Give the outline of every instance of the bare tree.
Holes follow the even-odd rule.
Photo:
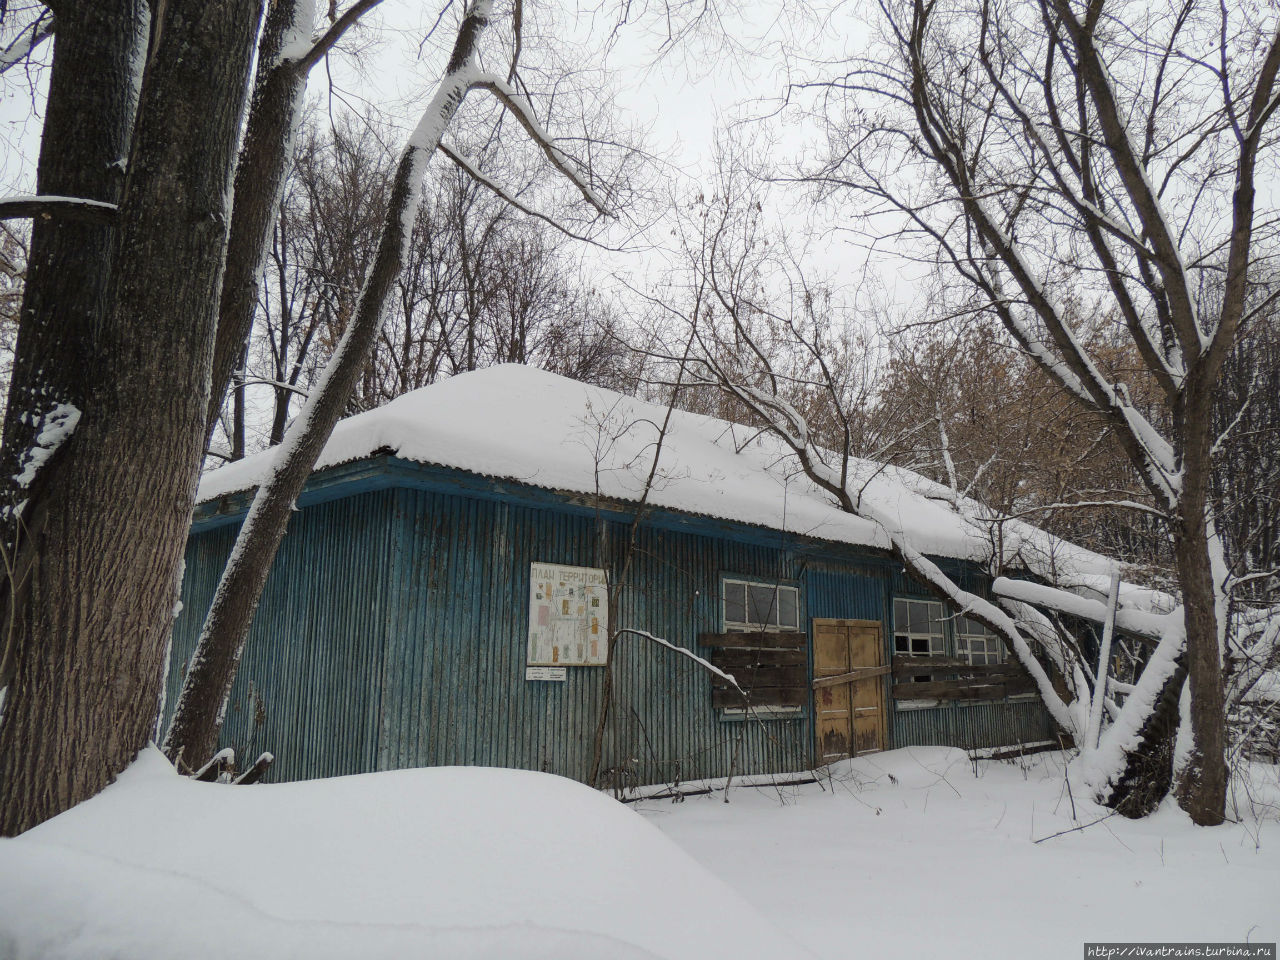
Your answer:
[[[98,791],[133,758],[153,731],[167,641],[211,405],[209,388],[219,326],[218,301],[238,276],[256,276],[302,79],[357,16],[377,0],[361,0],[314,41],[295,0],[273,4],[265,25],[258,0],[169,3],[55,3],[55,37],[35,196],[0,203],[0,213],[35,218],[0,463],[0,540],[8,573],[1,598],[6,629],[0,656],[0,833],[18,833]],[[256,93],[245,121],[255,39],[259,37]],[[244,339],[236,335],[230,355],[239,357]]]
[[[581,380],[610,387],[634,382],[630,369],[636,356],[622,346],[620,314],[583,278],[577,254],[582,244],[509,202],[456,164],[438,164],[427,175],[406,254],[368,358],[343,412],[347,415],[374,408],[402,394],[463,370],[510,362],[533,364]],[[245,454],[243,395],[268,393],[271,413],[263,438],[269,446],[281,442],[291,416],[312,388],[352,318],[363,279],[374,252],[395,156],[385,145],[387,135],[374,118],[348,116],[327,130],[313,119],[302,126],[265,261],[254,328],[242,371],[237,371],[221,417],[227,444],[211,447],[213,457],[236,460]],[[502,145],[491,129],[471,138],[470,163],[504,171],[503,180],[540,187],[545,168],[524,175],[513,165],[501,164]]]
[[[970,314],[972,303],[950,304],[945,289],[930,288],[931,305],[890,333],[890,353],[876,400],[876,415],[894,425],[883,430],[902,438],[884,452],[885,461],[908,467],[951,489],[957,497],[972,497],[1004,516],[1025,517],[1051,533],[1128,563],[1131,577],[1141,575],[1149,585],[1166,587],[1171,583],[1172,559],[1167,526],[1104,420],[1075,402],[988,316]],[[1109,375],[1132,375],[1137,362],[1131,355],[1104,342],[1109,325],[1087,333],[1087,343]]]
[[[1107,621],[1107,604],[1007,580],[996,580],[998,602],[963,587],[927,556],[910,521],[865,492],[888,467],[859,457],[852,430],[815,429],[805,411],[826,404],[831,423],[857,423],[861,415],[846,405],[851,395],[828,360],[831,334],[841,326],[835,317],[811,319],[805,313],[810,285],[790,262],[767,256],[755,258],[752,279],[736,276],[737,266],[750,262],[745,250],[763,248],[755,239],[744,245],[734,226],[743,216],[741,197],[697,224],[685,300],[668,302],[667,312],[683,319],[695,345],[692,380],[732,398],[739,406],[738,417],[779,439],[794,458],[795,466],[841,509],[875,523],[908,573],[953,607],[996,633],[1032,678],[1054,721],[1080,745],[1090,783],[1119,811],[1136,817],[1150,812],[1168,790],[1172,772],[1171,735],[1178,725],[1178,692],[1185,670],[1180,661],[1185,641],[1183,609],[1137,617],[1125,609],[1116,616],[1127,636],[1140,638],[1138,657],[1122,675],[1114,669],[1119,657],[1090,662],[1083,653],[1089,645],[1063,629],[1060,610]],[[1028,552],[1037,538],[1004,538],[1010,520],[958,495],[953,486],[946,497],[979,538],[989,536],[991,576],[1028,564],[1038,577],[1053,576],[1058,562],[1048,541],[1043,554]],[[920,429],[934,427],[934,417],[927,417]],[[938,487],[921,491],[935,497]]]
[[[880,3],[884,40],[874,57],[850,63],[842,81],[823,80],[833,158],[814,178],[835,189],[853,188],[876,203],[876,213],[901,219],[905,235],[932,245],[1002,323],[1018,345],[1080,404],[1101,418],[1124,449],[1171,529],[1183,613],[1190,696],[1176,763],[1180,802],[1198,824],[1221,822],[1225,793],[1222,681],[1226,566],[1210,500],[1213,437],[1211,417],[1221,370],[1241,327],[1258,308],[1245,307],[1258,256],[1274,235],[1272,220],[1257,222],[1255,181],[1271,147],[1280,41],[1273,10],[1187,1],[1164,6],[1047,0],[1021,5],[983,1],[942,8],[925,0]],[[1144,411],[1125,382],[1108,376],[1079,333],[1082,317],[1111,315],[1158,388],[1159,412]],[[1181,654],[1167,662],[1165,699],[1178,700]],[[1223,276],[1222,295],[1212,302],[1204,296],[1208,275]],[[1116,784],[1096,784],[1104,800]]]

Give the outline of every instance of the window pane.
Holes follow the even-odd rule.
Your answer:
[[[745,584],[732,582],[725,582],[723,586],[724,590],[724,621],[729,622],[735,622],[740,623],[746,621]]]
[[[927,637],[911,637],[911,650],[913,654],[920,655],[929,655],[929,641]]]
[[[751,623],[761,625],[776,625],[778,621],[777,612],[777,591],[774,586],[753,584],[748,586],[749,609],[748,614]]]
[[[909,610],[909,631],[914,634],[919,633],[925,633],[929,630],[928,613],[928,605],[920,602],[908,602]]]
[[[894,599],[894,630],[905,633],[908,629],[908,603],[904,600]]]
[[[787,587],[781,587],[778,592],[779,615],[778,619],[780,626],[794,629],[798,628],[798,590]]]
[[[929,620],[929,632],[942,635],[944,631],[944,612],[942,604],[938,603],[928,603],[927,605]]]
[[[894,642],[895,653],[906,654],[910,654],[910,641],[908,637],[904,635],[895,635]]]

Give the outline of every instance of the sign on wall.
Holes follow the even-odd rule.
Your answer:
[[[608,604],[605,572],[601,569],[540,563],[532,563],[531,569],[529,630],[527,664],[531,666],[602,666],[606,664],[608,642]]]

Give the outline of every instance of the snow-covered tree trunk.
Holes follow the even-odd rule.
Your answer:
[[[293,507],[356,383],[379,329],[385,304],[401,271],[416,212],[425,166],[456,112],[473,88],[490,91],[540,146],[553,165],[577,184],[584,196],[598,204],[590,188],[555,146],[520,95],[505,81],[479,69],[479,42],[491,18],[491,0],[474,0],[465,11],[444,76],[407,145],[396,168],[377,252],[363,286],[353,317],[318,383],[276,452],[271,471],[259,487],[220,582],[187,673],[164,748],[168,755],[189,765],[199,763],[215,750],[222,718],[254,612]]]
[[[477,41],[489,23],[490,5],[483,0],[470,6],[462,23],[446,73],[397,164],[377,251],[352,319],[321,378],[275,454],[272,470],[259,488],[218,587],[185,679],[163,749],[170,758],[189,766],[199,764],[215,752],[226,703],[253,615],[295,502],[344,407],[379,328],[385,302],[401,270],[426,163],[474,81]]]
[[[51,411],[64,404],[82,411],[90,385],[82,372],[95,364],[94,332],[100,322],[111,268],[115,231],[112,222],[84,222],[55,214],[35,217],[0,459],[0,532],[6,552],[16,559],[22,525],[18,505],[33,496],[27,485],[17,482]],[[135,60],[145,55],[147,7],[145,0],[115,0],[98,4],[70,4],[59,19],[37,175],[37,194],[100,201],[114,205],[119,201],[136,105],[137,82],[131,73]],[[25,578],[15,570],[11,582],[21,584]],[[94,84],[82,83],[86,74],[100,79]]]
[[[258,69],[235,180],[235,203],[229,232],[226,267],[221,291],[207,423],[208,436],[212,435],[234,371],[242,361],[257,304],[259,279],[290,161],[293,137],[309,72],[351,25],[381,0],[361,0],[350,7],[316,43],[310,38],[316,22],[316,0],[281,0],[270,5],[258,47]]]
[[[0,729],[0,834],[19,833],[100,790],[130,762],[151,735],[203,443],[218,287],[225,247],[231,177],[261,4],[253,0],[169,0],[153,34],[158,40],[145,58],[146,5],[82,4],[88,29],[115,37],[100,73],[50,93],[50,115],[97,83],[112,86],[116,97],[133,98],[145,67],[116,225],[115,258],[100,314],[81,348],[89,358],[76,371],[85,401],[74,431],[42,469],[22,514],[33,562],[12,607],[16,645]],[[69,270],[102,270],[102,255],[92,247],[67,262]],[[123,157],[84,157],[87,168],[99,171]],[[89,136],[100,119],[84,114],[78,136]],[[60,37],[55,43],[55,60],[74,54]],[[70,61],[54,67],[83,72],[87,64]]]

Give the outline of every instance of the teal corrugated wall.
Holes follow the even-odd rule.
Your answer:
[[[802,589],[802,622],[824,617],[886,620],[893,568],[886,560],[814,546],[783,534],[744,528],[743,539],[682,528],[679,523],[643,524],[630,551],[631,525],[570,506],[563,508],[397,486],[315,504],[295,513],[265,590],[232,695],[222,741],[247,762],[264,749],[277,755],[271,779],[295,779],[424,765],[477,764],[536,769],[583,780],[592,766],[594,739],[605,689],[605,668],[569,667],[566,683],[524,680],[530,563],[608,567],[618,576],[628,551],[633,555],[619,594],[619,625],[645,630],[706,656],[696,635],[719,629],[719,579],[725,574],[795,583]],[[601,764],[609,782],[634,784],[806,769],[813,762],[810,714],[779,720],[725,720],[711,706],[709,675],[688,659],[636,636],[623,635],[614,650],[613,687]],[[182,611],[176,622],[168,700],[170,706],[235,533],[235,524],[195,532],[188,547]],[[1030,730],[1028,705],[1015,703],[964,708],[980,727],[958,728],[950,709],[891,714],[892,741],[976,745],[1001,731]]]
[[[895,710],[892,717],[892,742],[895,747],[918,745],[939,745],[973,749],[1024,743],[1035,743],[1056,739],[1053,724],[1041,701],[1037,698],[1031,699],[962,704],[933,708]]]

